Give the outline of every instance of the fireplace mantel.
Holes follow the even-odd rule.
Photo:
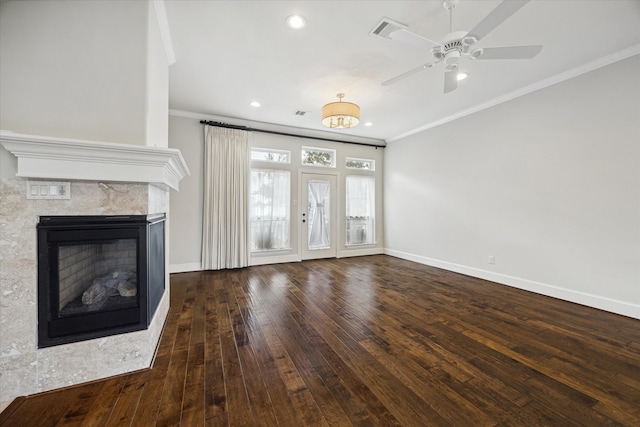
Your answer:
[[[190,174],[189,170],[179,150],[175,149],[54,137],[21,134],[0,130],[0,143],[10,152],[18,158],[17,177],[103,181],[136,182],[147,183],[178,190],[180,180]]]

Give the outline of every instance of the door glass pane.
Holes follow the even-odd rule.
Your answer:
[[[283,170],[259,169],[252,169],[251,176],[250,217],[251,248],[252,252],[280,250],[288,249],[290,245],[290,172]]]
[[[330,190],[330,181],[309,181],[308,186],[308,246],[308,250],[313,250],[326,249],[330,248]]]
[[[375,182],[373,177],[365,176],[346,176],[346,225],[347,245],[371,244],[375,242],[375,237],[374,233],[375,229],[374,219],[375,207]]]

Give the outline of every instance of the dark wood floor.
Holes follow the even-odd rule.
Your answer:
[[[397,426],[577,426],[640,425],[640,321],[386,256],[314,261],[227,271],[186,273],[171,275],[171,309],[152,369],[16,400],[0,416],[1,426],[195,426],[206,425],[257,426]]]

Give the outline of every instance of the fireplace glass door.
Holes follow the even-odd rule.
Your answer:
[[[133,215],[113,217],[41,217],[38,227],[38,312],[39,348],[139,330],[147,328],[164,293],[165,288],[164,215]]]
[[[90,312],[116,310],[139,306],[138,293],[137,266],[137,239],[133,238],[109,240],[97,243],[66,244],[58,246],[58,286],[57,317],[62,317],[78,315]]]

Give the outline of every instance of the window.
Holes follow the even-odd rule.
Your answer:
[[[346,227],[347,245],[354,245],[371,244],[375,243],[375,181],[373,176],[357,176],[353,175],[346,177]]]
[[[307,165],[325,167],[335,167],[335,163],[336,151],[331,149],[327,149],[308,147],[302,147],[302,164]]]
[[[290,163],[290,151],[272,149],[258,148],[251,148],[251,160],[282,163]]]
[[[353,169],[368,170],[375,171],[375,161],[371,159],[364,159],[352,158],[346,157],[346,168]]]
[[[252,252],[290,249],[290,171],[266,169],[251,169],[250,221],[251,248]]]

